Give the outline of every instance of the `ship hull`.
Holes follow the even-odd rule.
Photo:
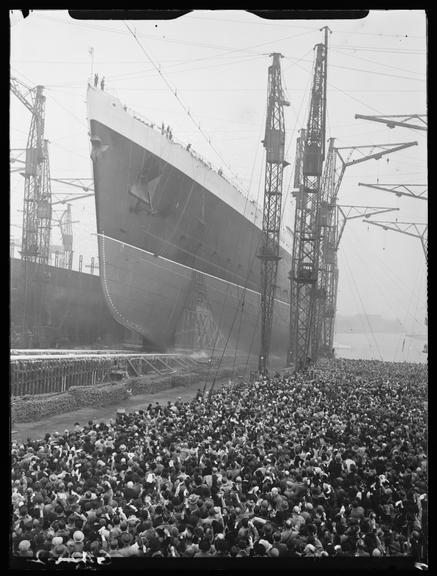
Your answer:
[[[101,264],[100,268],[103,287],[107,303],[115,319],[127,327],[141,334],[150,342],[163,349],[178,347],[177,335],[183,321],[184,310],[192,284],[193,269],[111,238],[105,235],[99,235],[99,241]],[[217,328],[217,332],[213,346],[216,351],[225,350],[229,353],[239,352],[255,355],[259,353],[260,309],[260,297],[259,293],[209,275],[204,275],[206,290],[210,309]],[[272,356],[284,357],[288,340],[288,320],[289,308],[286,302],[275,302],[271,351]]]
[[[109,312],[103,295],[99,278],[91,274],[49,266],[41,271],[38,264],[17,259],[10,258],[10,294],[11,342],[13,346],[27,346],[47,348],[63,345],[68,346],[89,346],[98,344],[108,346],[120,346],[128,337],[123,326],[116,322]],[[33,329],[32,344],[29,343],[28,335],[23,333],[24,322]],[[28,282],[28,293],[24,294],[26,282]]]
[[[181,147],[148,126],[143,126],[123,111],[117,100],[89,89],[88,108],[91,135],[98,237],[100,272],[105,299],[114,318],[126,327],[141,334],[151,346],[168,349],[179,345],[178,334],[183,330],[184,318],[193,288],[193,275],[201,273],[207,303],[215,337],[209,339],[208,348],[255,354],[259,353],[260,311],[260,260],[256,257],[262,242],[261,217],[254,204],[242,199],[230,184]],[[289,308],[288,281],[291,259],[289,251],[281,244],[270,355],[284,357],[288,341]]]

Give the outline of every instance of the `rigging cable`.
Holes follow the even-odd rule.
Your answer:
[[[241,316],[242,316],[244,307],[247,287],[253,268],[259,248],[263,239],[262,233],[261,233],[258,240],[257,244],[253,253],[252,259],[249,258],[248,268],[246,276],[245,283],[241,299]],[[221,366],[228,343],[233,329],[233,325],[237,316],[240,311],[240,308],[238,307],[235,312],[233,321],[221,356],[217,370],[212,382],[209,394],[211,395],[219,370]],[[258,181],[258,189],[256,203],[257,205],[259,199],[262,180],[262,167],[261,165],[260,175]],[[256,155],[255,156],[253,166],[252,175],[255,169]],[[248,197],[246,201],[246,207],[247,205]],[[206,386],[206,381],[205,383],[204,391]]]
[[[371,335],[375,344],[376,349],[379,355],[381,360],[383,360],[379,347],[378,343],[376,339],[366,311],[359,292],[358,287],[355,281],[355,279],[350,269],[347,256],[346,255],[346,251],[343,251],[344,258],[349,274],[351,278],[363,312],[369,329]]]
[[[186,106],[178,95],[177,93],[177,89],[172,86],[168,81],[161,71],[159,66],[156,65],[145,49],[142,44],[138,39],[135,33],[129,27],[125,21],[124,23],[126,27],[132,35],[149,61],[161,77],[169,89],[173,94],[185,112],[194,124],[216,154],[227,168],[234,178],[237,177],[232,170],[212,143],[209,135],[204,132],[199,123],[197,123],[191,114],[189,107]]]
[[[378,286],[379,290],[386,300],[387,306],[392,312],[397,321],[404,327],[410,308],[412,298],[416,290],[419,274],[417,269],[417,274],[415,275],[416,281],[414,289],[409,296],[410,303],[408,305],[404,323],[402,323],[393,305],[393,295],[399,296],[397,290],[393,290],[388,296],[383,284],[378,281],[378,273],[371,271],[370,275],[373,279],[374,283]],[[363,258],[363,251],[359,248],[363,245],[357,240],[354,252],[363,265],[363,269],[367,270],[371,269],[368,264]],[[350,239],[355,238],[351,243],[355,243],[356,233],[349,228]],[[376,252],[376,258],[372,258],[372,263],[382,260]],[[404,303],[398,298],[398,302],[401,308],[405,308]],[[395,280],[396,288],[404,283],[400,281]],[[383,268],[385,272],[387,271],[385,265],[381,262],[381,268]],[[421,261],[418,259],[419,266],[421,266]],[[397,354],[396,352],[393,360],[394,362]],[[399,341],[398,339],[397,349],[399,345]],[[403,338],[401,334],[399,338]]]

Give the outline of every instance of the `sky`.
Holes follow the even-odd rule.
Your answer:
[[[35,10],[24,20],[16,10],[11,12],[10,74],[31,87],[40,84],[45,87],[46,107],[45,136],[49,140],[50,170],[53,178],[92,178],[85,98],[87,83],[95,72],[105,77],[105,89],[146,120],[171,126],[175,138],[191,146],[262,206],[264,182],[265,152],[261,142],[265,130],[267,74],[272,52],[281,52],[282,83],[290,106],[285,108],[286,158],[291,164],[284,170],[283,221],[293,230],[295,205],[292,190],[296,137],[307,122],[315,45],[323,40],[322,27],[329,24],[326,138],[334,137],[338,147],[386,144],[417,141],[418,145],[376,161],[372,160],[346,169],[338,199],[340,205],[397,207],[400,211],[373,217],[374,220],[427,223],[427,202],[358,186],[358,182],[388,184],[427,184],[427,141],[425,132],[355,119],[355,115],[426,114],[427,24],[424,10],[374,10],[361,20],[269,20],[238,10],[215,11],[197,10],[174,20],[81,21],[72,19],[66,10]],[[421,240],[366,224],[360,218],[347,223],[339,249],[338,314],[378,314],[399,320],[408,332],[424,332],[427,272]],[[76,270],[80,253],[87,264],[97,251],[94,198],[71,202],[74,239],[74,266]],[[31,115],[12,93],[10,103],[10,148],[25,148]],[[11,174],[10,238],[21,239],[24,180],[18,173]],[[55,182],[51,183],[55,202],[81,191]],[[62,244],[58,228],[53,229],[52,244]],[[59,218],[66,206],[57,203],[54,217]]]

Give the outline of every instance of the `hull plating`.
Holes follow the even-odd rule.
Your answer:
[[[100,107],[95,114],[89,104],[90,133],[93,144],[93,163],[101,279],[106,300],[115,319],[128,328],[137,331],[153,344],[167,348],[174,346],[176,333],[190,292],[193,270],[202,272],[205,276],[209,305],[223,342],[227,342],[227,348],[257,354],[259,346],[260,296],[260,261],[256,256],[263,236],[251,202],[242,203],[240,196],[231,206],[231,185],[216,175],[211,176],[188,152],[145,126],[143,131],[151,141],[151,146],[139,145],[138,126],[132,127],[132,138],[124,129],[117,110],[117,122],[102,118]],[[281,245],[272,338],[271,355],[284,355],[288,340],[290,253]]]

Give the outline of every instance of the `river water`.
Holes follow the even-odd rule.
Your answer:
[[[414,338],[398,333],[350,333],[336,333],[334,339],[336,352],[336,356],[342,358],[354,359],[358,358],[365,359],[374,359],[400,362],[404,361],[411,362],[419,362],[423,363],[427,362],[427,355],[422,352],[424,345],[428,340]]]

